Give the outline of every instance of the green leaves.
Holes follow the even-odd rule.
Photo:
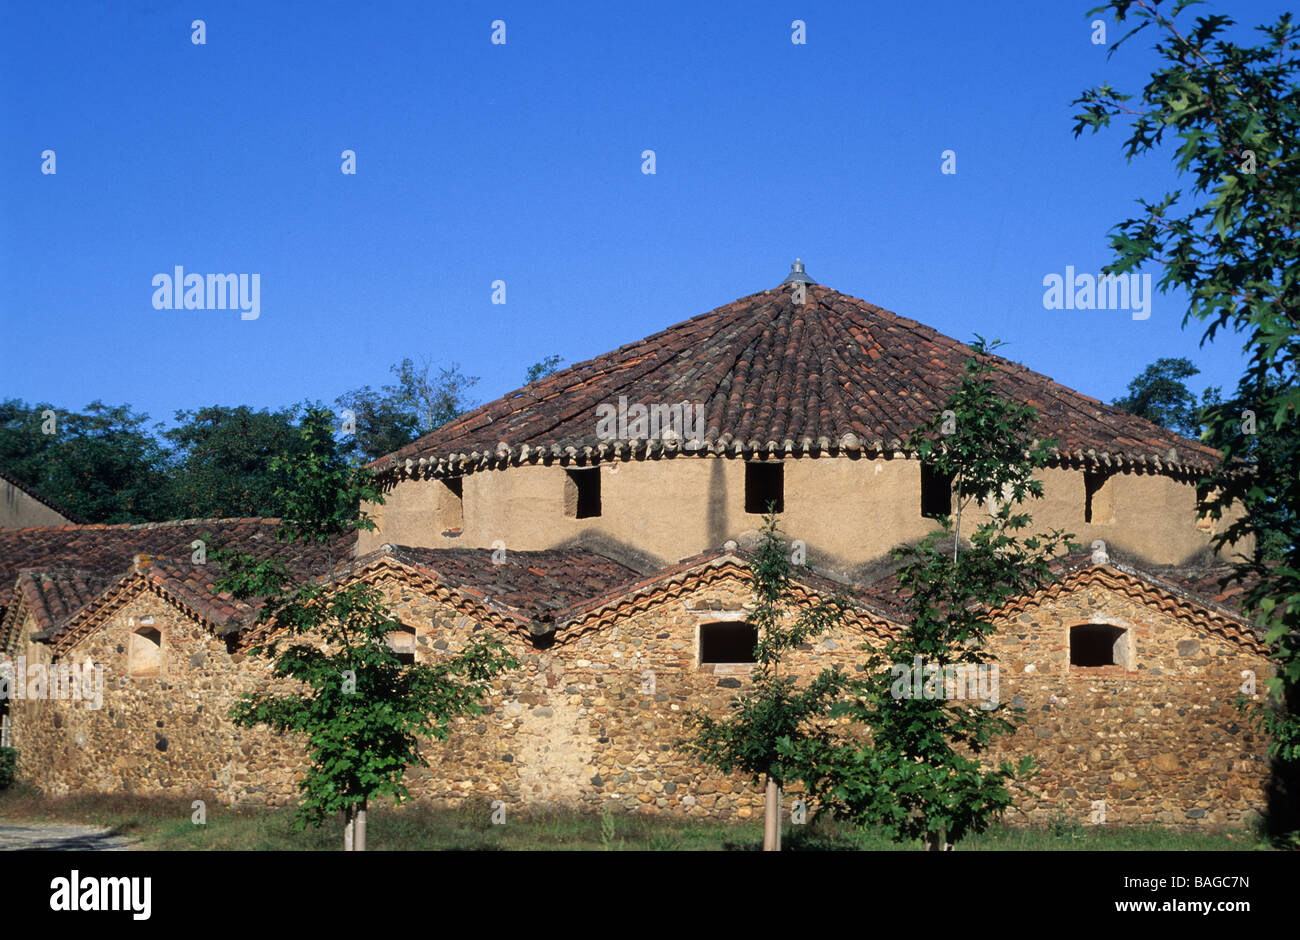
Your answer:
[[[1201,427],[1200,410],[1195,396],[1182,381],[1199,373],[1199,369],[1188,359],[1162,357],[1146,367],[1142,374],[1129,383],[1127,395],[1113,400],[1112,404],[1132,414],[1146,419],[1188,437],[1198,437]]]
[[[1142,112],[1124,112],[1120,96],[1105,84],[1076,98],[1075,132],[1105,126],[1112,115],[1132,114],[1126,149],[1130,156],[1155,149],[1166,126],[1180,137],[1174,171],[1191,177],[1193,198],[1184,202],[1179,192],[1158,205],[1143,204],[1147,217],[1122,221],[1111,236],[1116,268],[1134,268],[1150,260],[1166,267],[1160,289],[1187,291],[1190,301],[1183,325],[1199,319],[1204,325],[1203,344],[1227,327],[1244,339],[1248,362],[1234,401],[1207,416],[1207,439],[1224,453],[1220,468],[1197,485],[1202,510],[1213,519],[1230,519],[1214,537],[1218,550],[1254,538],[1256,555],[1239,563],[1224,584],[1246,583],[1245,603],[1263,627],[1282,681],[1271,686],[1277,707],[1256,712],[1257,726],[1270,735],[1274,756],[1300,754],[1300,718],[1294,711],[1300,677],[1300,621],[1294,599],[1300,592],[1300,533],[1296,521],[1300,505],[1300,335],[1300,213],[1300,58],[1296,53],[1300,30],[1289,13],[1258,29],[1266,41],[1250,47],[1221,38],[1234,21],[1223,15],[1198,16],[1190,30],[1175,20],[1191,3],[1180,0],[1166,16],[1157,1],[1134,6],[1130,0],[1116,0],[1103,6],[1121,21],[1130,15],[1161,35],[1154,48],[1159,63],[1142,92]],[[1257,432],[1242,431],[1240,414],[1246,408],[1257,417]]]
[[[84,521],[96,523],[129,523],[153,521],[167,517],[167,455],[147,426],[147,416],[133,411],[129,405],[109,406],[97,400],[78,412],[60,410],[47,403],[31,405],[17,399],[0,400],[0,468]]]
[[[214,405],[194,411],[176,412],[177,426],[161,435],[172,445],[170,498],[172,518],[276,517],[282,514],[276,493],[285,485],[282,474],[272,468],[272,457],[292,452],[300,446],[301,439],[295,426],[298,414],[294,408],[272,411]]]
[[[1077,549],[1062,532],[1040,533],[1020,541],[1015,534],[1031,525],[1030,515],[1018,507],[1043,493],[1033,473],[1050,459],[1050,442],[1036,440],[1033,430],[1036,413],[1030,406],[998,398],[993,377],[998,365],[987,351],[995,346],[978,338],[961,380],[939,416],[916,432],[910,446],[953,478],[958,504],[956,519],[941,519],[943,530],[895,551],[899,597],[905,597],[911,624],[879,648],[865,646],[864,674],[834,686],[843,690],[830,715],[851,722],[850,732],[783,742],[783,753],[835,815],[863,824],[884,825],[899,842],[942,833],[949,843],[985,829],[1013,801],[1008,785],[1032,772],[1032,759],[988,769],[980,758],[997,737],[1015,730],[1004,703],[950,697],[945,686],[939,694],[913,694],[912,682],[899,679],[924,666],[928,676],[974,674],[998,682],[997,666],[986,642],[994,630],[990,614],[1011,599],[1051,581],[1051,557],[1062,548]],[[992,494],[994,507],[977,525],[965,549],[956,552],[962,506]],[[952,433],[942,433],[946,413]]]
[[[377,588],[362,582],[339,584],[330,572],[322,581],[295,582],[280,563],[216,549],[210,556],[224,571],[216,589],[263,602],[257,621],[271,631],[251,652],[271,659],[275,677],[291,681],[293,692],[246,693],[230,712],[233,721],[247,727],[263,724],[277,732],[302,735],[310,764],[300,784],[298,826],[317,825],[333,815],[383,795],[402,801],[409,795],[403,781],[406,768],[425,762],[418,746],[422,738],[446,739],[454,717],[481,713],[480,701],[493,677],[519,664],[498,641],[481,638],[432,662],[403,663],[387,643],[390,634],[403,629]],[[329,411],[312,410],[303,418],[300,450],[274,462],[288,479],[282,497],[287,507],[278,536],[285,542],[329,542],[341,533],[374,525],[358,509],[362,499],[380,503],[384,499],[367,471],[351,466],[334,441]]]
[[[786,780],[799,778],[799,761],[789,757],[808,741],[825,740],[828,732],[817,723],[827,715],[845,678],[836,670],[826,671],[801,690],[793,677],[779,676],[781,660],[788,652],[839,623],[846,602],[840,597],[800,605],[790,589],[791,569],[787,546],[778,529],[776,513],[766,515],[760,543],[751,564],[756,602],[748,620],[759,632],[751,689],[733,697],[728,717],[719,720],[704,712],[688,712],[687,724],[695,730],[693,736],[677,746],[727,774],[739,770],[757,782],[764,775],[783,787]]]
[[[336,405],[354,412],[356,423],[355,431],[349,438],[350,456],[361,461],[373,460],[399,449],[419,436],[434,431],[476,405],[468,396],[469,390],[478,382],[479,378],[464,375],[456,362],[432,375],[433,364],[424,360],[418,367],[412,359],[406,358],[389,369],[398,380],[377,390],[368,385],[345,393],[336,400]],[[532,368],[553,371],[559,357],[549,357]]]

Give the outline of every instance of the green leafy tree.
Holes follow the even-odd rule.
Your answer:
[[[391,369],[397,376],[397,385],[389,387],[395,401],[416,415],[420,434],[426,434],[448,423],[478,404],[467,396],[469,391],[480,379],[464,375],[455,361],[445,368],[439,367],[436,375],[431,376],[432,366],[427,360],[418,366],[407,357]]]
[[[1218,388],[1207,389],[1204,407],[1206,429],[1202,438],[1210,445],[1225,452],[1230,448],[1248,467],[1248,476],[1232,482],[1234,497],[1243,503],[1250,520],[1250,532],[1255,538],[1255,560],[1266,568],[1273,562],[1284,562],[1300,528],[1297,516],[1300,506],[1277,497],[1269,481],[1283,480],[1291,469],[1300,465],[1300,435],[1272,433],[1270,427],[1259,425],[1260,403],[1277,396],[1276,380],[1261,390],[1246,380],[1230,400],[1222,400]]]
[[[401,403],[390,392],[376,391],[367,385],[339,396],[336,402],[340,409],[351,413],[355,422],[355,431],[349,438],[350,456],[364,462],[372,461],[397,450],[416,439],[419,433],[419,419],[415,412]]]
[[[367,385],[344,394],[335,401],[338,406],[351,412],[355,419],[355,430],[350,437],[350,455],[364,461],[373,460],[399,449],[422,435],[434,431],[478,404],[468,397],[469,391],[480,379],[462,374],[458,363],[436,369],[427,360],[418,365],[411,358],[405,358],[390,369],[397,381],[376,390]]]
[[[365,849],[365,813],[372,798],[389,797],[400,803],[410,796],[403,782],[406,768],[425,763],[418,746],[422,737],[446,740],[453,717],[481,713],[480,701],[492,677],[518,664],[495,639],[478,639],[459,653],[444,656],[434,663],[403,664],[386,640],[402,627],[377,589],[363,583],[343,584],[335,580],[333,563],[326,578],[304,582],[291,577],[279,561],[219,550],[212,555],[224,571],[216,587],[237,597],[262,599],[257,624],[269,629],[251,652],[271,659],[276,678],[296,680],[297,692],[244,694],[231,711],[232,720],[245,727],[264,724],[277,732],[304,735],[310,764],[301,783],[296,826],[319,825],[338,812],[345,816],[345,848]],[[334,416],[324,409],[311,409],[301,421],[301,452],[273,460],[273,468],[289,478],[279,498],[285,508],[279,539],[337,547],[344,534],[375,527],[359,507],[362,501],[382,502],[382,493],[369,472],[350,463],[333,437]]]
[[[29,404],[19,399],[0,400],[0,469],[24,483],[38,489],[55,457],[59,435],[42,433],[42,425],[48,425],[43,416],[54,412],[57,421],[59,411],[50,403]]]
[[[1199,373],[1199,369],[1187,358],[1159,358],[1128,384],[1128,394],[1112,401],[1114,406],[1187,437],[1198,437],[1201,431],[1201,407],[1196,398],[1183,381]]]
[[[111,406],[95,400],[80,412],[62,411],[46,404],[29,406],[13,398],[0,404],[0,468],[88,523],[136,523],[166,519],[166,451],[147,425],[148,415],[133,411],[129,405]]]
[[[177,411],[177,426],[162,434],[171,445],[172,478],[168,496],[170,518],[225,518],[258,516],[277,517],[284,513],[277,496],[286,490],[286,471],[273,469],[274,458],[292,456],[303,444],[296,427],[297,409],[255,410],[247,406],[230,407],[215,405],[192,411]]]
[[[1051,442],[1032,438],[1036,409],[999,398],[992,377],[998,368],[979,339],[960,383],[941,414],[915,432],[910,447],[952,481],[955,517],[941,517],[942,530],[913,545],[897,548],[899,592],[910,614],[910,624],[878,649],[868,643],[864,674],[847,682],[845,696],[831,709],[834,717],[849,719],[851,732],[833,738],[789,742],[784,749],[834,815],[862,825],[879,824],[898,841],[921,839],[935,851],[983,829],[1014,800],[1008,787],[1032,773],[1032,758],[987,768],[982,756],[998,737],[1016,728],[998,694],[998,675],[987,641],[994,631],[991,613],[1008,601],[1051,581],[1051,556],[1073,544],[1060,531],[1019,537],[1032,521],[1022,504],[1042,496],[1042,484],[1033,474],[1050,460]],[[990,509],[963,547],[960,528],[962,511],[985,501]],[[980,698],[964,697],[974,677]],[[914,695],[916,681],[923,679],[921,695]]]
[[[558,371],[563,359],[557,354],[553,354],[530,366],[525,375],[525,386],[539,379],[553,374]]]
[[[764,850],[780,850],[780,791],[791,776],[789,760],[781,754],[781,743],[823,738],[827,732],[817,719],[825,717],[842,678],[838,672],[829,671],[801,689],[793,676],[780,674],[781,659],[791,650],[834,625],[841,617],[845,601],[837,597],[801,605],[790,589],[792,563],[778,528],[776,512],[768,511],[759,546],[749,566],[753,576],[755,604],[749,620],[758,632],[751,688],[733,697],[728,716],[719,719],[699,710],[687,714],[687,726],[693,729],[693,737],[679,743],[679,748],[724,773],[744,772],[757,784],[765,783],[766,801]]]
[[[1300,61],[1296,51],[1299,28],[1289,13],[1258,29],[1262,42],[1243,46],[1226,37],[1235,21],[1216,13],[1180,21],[1190,0],[1113,0],[1093,12],[1110,11],[1118,23],[1134,25],[1110,50],[1112,55],[1132,36],[1145,32],[1156,37],[1154,51],[1159,62],[1137,100],[1104,84],[1076,98],[1075,134],[1109,127],[1116,117],[1128,123],[1127,159],[1160,149],[1167,135],[1177,138],[1173,153],[1176,174],[1188,178],[1191,192],[1175,191],[1153,200],[1139,200],[1140,213],[1117,224],[1110,238],[1116,256],[1107,271],[1128,272],[1151,260],[1162,266],[1161,291],[1182,289],[1190,298],[1183,325],[1195,320],[1204,325],[1203,344],[1227,328],[1243,338],[1248,362],[1239,388],[1254,401],[1259,434],[1279,438],[1278,453],[1292,453],[1299,432],[1300,282]],[[1257,726],[1269,734],[1273,756],[1294,765],[1300,755],[1300,587],[1300,540],[1292,527],[1279,558],[1269,564],[1260,555],[1241,561],[1229,580],[1248,584],[1244,603],[1264,629],[1278,673],[1267,681],[1275,706],[1256,712]],[[1224,456],[1219,471],[1200,483],[1201,507],[1219,519],[1233,507],[1273,500],[1290,508],[1292,525],[1300,502],[1300,463],[1248,462],[1259,446],[1244,429],[1245,421],[1220,413],[1213,434]],[[1247,513],[1224,527],[1215,540],[1221,549],[1259,532],[1260,522]]]

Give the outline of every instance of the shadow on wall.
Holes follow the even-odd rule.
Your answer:
[[[645,552],[629,543],[611,537],[606,533],[593,529],[587,529],[555,546],[559,549],[584,549],[603,556],[626,566],[643,575],[650,575],[676,562],[677,558],[667,562],[655,555]]]
[[[1262,823],[1263,832],[1273,838],[1300,831],[1300,761],[1285,761],[1275,758],[1271,763],[1269,780],[1266,787],[1267,805]],[[1300,706],[1300,690],[1293,689],[1287,697],[1287,708],[1293,712]]]
[[[727,491],[724,461],[712,459],[711,463],[708,498],[708,517],[707,522],[708,544],[714,547],[720,547],[727,537],[726,529]]]

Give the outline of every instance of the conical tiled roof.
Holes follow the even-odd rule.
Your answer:
[[[823,286],[790,284],[743,298],[601,356],[548,376],[470,412],[371,465],[384,474],[418,469],[437,475],[550,458],[566,461],[688,454],[892,453],[900,450],[911,431],[936,413],[959,380],[969,347],[924,325]],[[1058,384],[1045,376],[995,356],[1001,369],[998,380],[1004,396],[1034,405],[1040,412],[1039,433],[1058,442],[1061,460],[1112,467],[1138,466],[1181,476],[1215,466],[1218,452]],[[704,405],[703,445],[689,450],[677,441],[609,440],[598,437],[597,406],[618,404],[622,395],[629,405],[696,403]]]

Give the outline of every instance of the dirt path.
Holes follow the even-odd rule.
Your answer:
[[[118,851],[130,849],[136,843],[126,837],[110,834],[109,830],[96,827],[53,823],[0,820],[0,851],[7,851],[29,849],[63,851]]]

